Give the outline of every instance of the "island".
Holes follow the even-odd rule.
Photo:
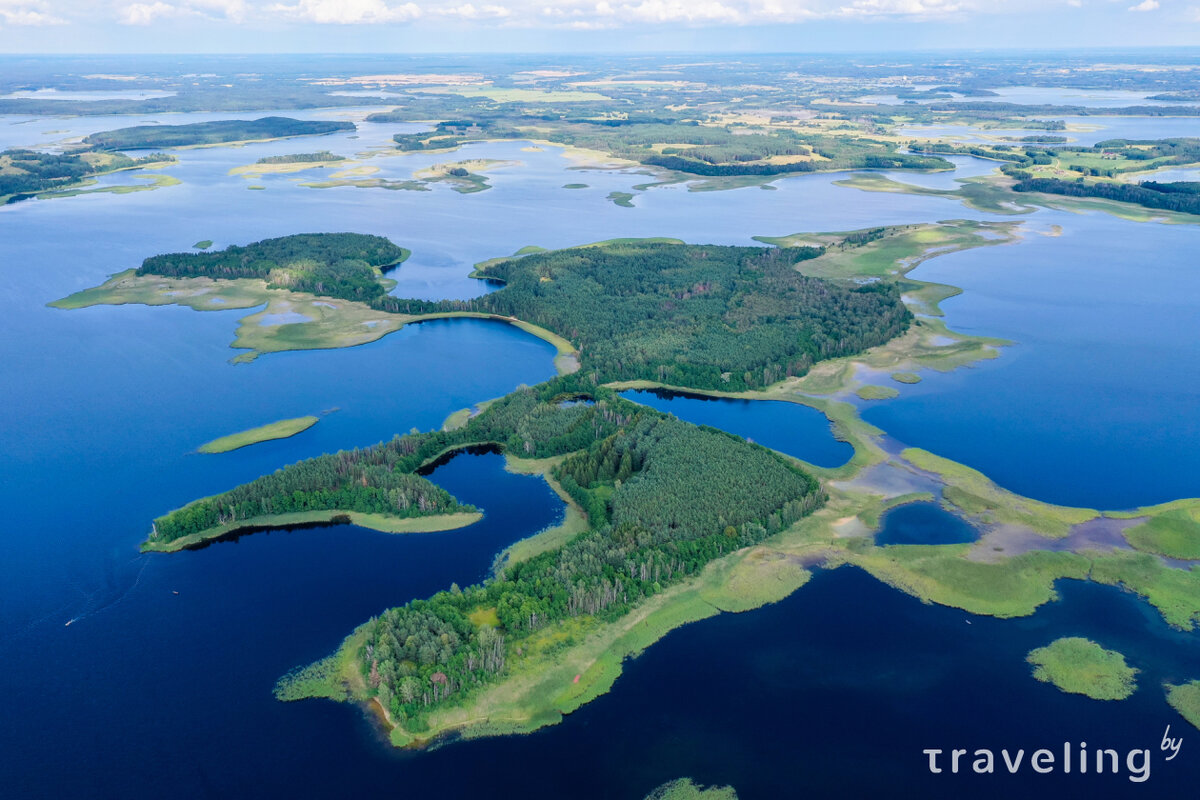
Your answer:
[[[86,150],[60,154],[20,149],[11,149],[0,152],[0,205],[38,197],[45,198],[80,193],[84,187],[94,184],[97,176],[125,170],[164,166],[175,162],[175,157],[161,153],[155,153],[139,158],[132,158],[120,153],[108,153]],[[133,191],[151,188],[177,180],[152,181],[150,185],[112,187],[111,191]]]
[[[373,300],[386,292],[386,286],[381,280],[382,271],[393,268],[408,258],[410,252],[381,237],[350,233],[328,233],[324,234],[303,234],[264,240],[244,246],[231,246],[223,250],[194,253],[185,252],[161,255],[145,259],[136,273],[137,277],[158,276],[177,278],[266,279],[268,288],[280,288],[346,299]]]
[[[706,787],[698,784],[689,778],[681,778],[662,785],[646,796],[645,800],[737,800],[738,796],[734,788],[730,786],[714,786]]]
[[[84,144],[103,150],[126,150],[206,146],[326,134],[355,130],[353,123],[345,122],[298,120],[292,118],[272,116],[253,120],[223,120],[176,125],[145,125],[122,128],[92,134],[84,138]]]
[[[838,183],[868,190],[957,198],[973,209],[1005,214],[1026,213],[1036,205],[1076,211],[1098,210],[1135,221],[1157,220],[1194,223],[1200,212],[1200,182],[1190,181],[1161,182],[1153,180],[1156,171],[1200,166],[1200,139],[1124,140],[1106,140],[1089,147],[1029,144],[1022,146],[995,144],[965,146],[943,142],[926,142],[920,146],[923,153],[962,154],[998,161],[999,174],[961,180],[957,189],[936,189],[897,182],[880,175],[857,175]]]
[[[327,151],[317,152],[260,157],[255,163],[259,165],[274,165],[316,163],[331,163],[346,160],[343,156],[337,155]]]
[[[215,439],[200,446],[198,452],[208,454],[216,454],[228,452],[262,442],[292,437],[310,428],[318,422],[319,418],[315,416],[304,417],[282,420]]]
[[[1129,667],[1121,653],[1105,649],[1093,641],[1077,637],[1063,637],[1046,646],[1035,649],[1028,654],[1027,661],[1034,666],[1033,677],[1040,681],[1052,684],[1064,692],[1084,695],[1096,700],[1121,700],[1132,694],[1136,689],[1135,676],[1138,670]]]
[[[447,530],[468,525],[482,517],[473,506],[460,504],[448,493],[412,471],[404,471],[403,465],[410,463],[407,440],[398,439],[388,445],[322,456],[292,465],[227,492],[198,500],[155,520],[151,535],[141,548],[145,551],[174,551],[253,530],[287,525],[348,522],[386,532],[407,532]]]
[[[1166,684],[1166,688],[1168,703],[1190,723],[1200,730],[1200,680],[1195,680],[1181,685]]]
[[[1083,532],[1088,524],[1134,525],[1200,507],[1198,500],[1114,513],[1058,506],[1014,495],[975,470],[923,450],[886,448],[882,432],[860,419],[855,394],[899,374],[949,370],[997,355],[1008,342],[954,332],[940,318],[939,303],[958,289],[914,280],[906,274],[924,260],[974,247],[1004,246],[1021,236],[1019,223],[957,221],[759,238],[769,247],[688,245],[670,240],[616,240],[551,252],[536,248],[477,264],[477,273],[504,283],[501,289],[475,300],[432,302],[383,294],[370,301],[323,299],[340,325],[368,312],[407,321],[481,315],[559,339],[574,363],[557,378],[453,416],[440,431],[410,434],[370,448],[311,459],[156,519],[146,549],[171,549],[228,535],[317,521],[358,521],[369,527],[434,521],[463,511],[423,476],[438,460],[473,447],[499,448],[513,471],[542,475],[568,506],[563,523],[508,547],[487,580],[467,588],[455,587],[386,612],[352,632],[332,656],[284,676],[275,690],[281,700],[321,697],[372,704],[398,746],[419,745],[450,735],[469,737],[527,731],[549,724],[610,689],[627,658],[683,624],[719,613],[744,611],[784,597],[807,583],[811,566],[854,566],[921,600],[997,617],[1026,616],[1057,597],[1056,582],[1066,578],[1118,586],[1144,597],[1174,627],[1192,631],[1200,620],[1200,577],[1131,546],[1099,550]],[[810,465],[715,429],[699,427],[626,400],[618,393],[631,387],[685,390],[714,397],[787,401],[818,408],[855,455],[834,469]],[[978,541],[963,544],[879,546],[873,539],[884,511],[917,497],[931,497],[984,533]],[[204,304],[217,286],[245,286],[246,278],[208,280],[205,296],[162,295],[163,284],[130,288],[125,301]],[[429,516],[389,498],[401,485],[436,501]],[[271,290],[298,308],[313,296],[282,287]],[[115,302],[89,295],[63,305]]]

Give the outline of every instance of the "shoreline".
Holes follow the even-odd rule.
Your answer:
[[[321,510],[260,516],[211,528],[163,544],[147,538],[139,547],[140,552],[170,553],[188,549],[198,549],[219,541],[238,538],[255,533],[297,527],[322,527],[349,524],[385,533],[425,533],[449,531],[469,526],[483,518],[483,512],[464,512],[403,518],[343,510]]]

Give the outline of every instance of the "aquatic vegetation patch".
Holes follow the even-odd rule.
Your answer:
[[[1025,659],[1034,666],[1033,677],[1040,681],[1052,684],[1064,692],[1079,694],[1098,700],[1121,700],[1135,692],[1137,669],[1128,666],[1123,655],[1116,651],[1105,649],[1095,642],[1079,637],[1059,638],[1047,646],[1032,650]]]

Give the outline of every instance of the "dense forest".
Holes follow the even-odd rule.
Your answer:
[[[822,255],[822,248],[758,248],[633,242],[539,253],[490,264],[485,276],[507,283],[503,289],[473,300],[435,303],[381,296],[374,305],[385,310],[413,313],[453,310],[483,311],[528,321],[567,337],[580,350],[583,366],[601,381],[643,379],[696,388],[739,390],[760,388],[787,377],[804,374],[816,361],[852,354],[883,343],[905,331],[912,318],[893,283],[882,282],[858,286],[805,276],[795,270],[796,263]]]
[[[264,240],[244,246],[232,246],[220,251],[164,254],[147,258],[138,271],[139,275],[159,275],[173,277],[206,277],[222,279],[255,278],[266,280],[271,287],[368,302],[383,295],[386,288],[379,282],[380,268],[397,264],[407,258],[408,251],[393,244],[384,237],[352,233],[327,233],[323,234],[300,234]]]
[[[475,510],[472,506],[460,505],[450,494],[420,476],[395,471],[387,447],[366,451],[353,451],[321,456],[280,470],[223,494],[199,500],[156,520],[150,541],[163,544],[216,527],[260,516],[319,510],[353,511],[402,518],[425,516]]]
[[[0,152],[0,198],[8,197],[8,202],[25,199],[38,193],[62,188],[96,175],[128,168],[175,161],[171,155],[156,153],[135,159],[121,154],[108,154],[100,155],[87,153],[59,154],[20,149],[11,149]]]
[[[1052,179],[1028,178],[1015,183],[1013,190],[1020,192],[1038,192],[1079,197],[1093,197],[1132,203],[1153,209],[1194,214],[1200,214],[1200,197],[1195,188],[1198,184],[1190,182],[1160,184],[1151,182],[1136,184],[1113,182],[1100,182],[1086,183],[1081,180],[1067,181]]]
[[[339,161],[346,160],[343,156],[337,155],[327,151],[318,151],[320,152],[267,156],[257,159],[256,164],[281,164]]]
[[[713,560],[780,531],[817,507],[824,497],[814,479],[773,452],[715,429],[698,427],[637,404],[571,375],[535,387],[522,389],[494,403],[458,431],[411,434],[382,445],[301,462],[219,497],[223,510],[246,504],[241,513],[262,513],[270,502],[284,502],[295,493],[337,492],[366,478],[371,487],[383,472],[407,476],[448,447],[498,442],[515,455],[545,456],[572,453],[552,473],[589,511],[589,529],[559,548],[498,569],[496,576],[480,585],[448,591],[387,611],[369,624],[358,664],[373,694],[408,730],[423,730],[425,714],[437,706],[460,701],[495,678],[522,652],[521,641],[532,633],[566,619],[585,616],[608,620],[620,617],[644,599],[697,572]],[[591,405],[560,403],[590,389]],[[165,524],[188,512],[185,508],[157,521],[160,536]]]
[[[353,131],[356,127],[350,122],[310,121],[273,116],[252,120],[226,120],[175,125],[148,125],[123,128],[92,134],[83,139],[85,144],[107,150],[122,150],[218,144],[239,141],[249,141],[308,135],[326,134],[341,131]]]

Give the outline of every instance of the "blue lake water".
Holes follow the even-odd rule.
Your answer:
[[[402,292],[424,297],[470,297],[488,288],[466,277],[472,263],[532,244],[559,247],[619,236],[674,236],[693,242],[751,244],[749,237],[983,216],[940,198],[857,192],[822,174],[780,180],[777,191],[690,192],[680,184],[637,193],[633,209],[614,206],[605,196],[652,179],[634,170],[575,169],[554,147],[531,152],[523,141],[470,145],[459,156],[522,161],[492,174],[493,190],[472,194],[302,187],[312,172],[247,180],[227,172],[266,155],[326,149],[348,156],[387,147],[391,134],[419,126],[362,124],[354,134],[179,152],[178,186],[147,192],[24,202],[0,209],[0,408],[0,496],[8,522],[0,543],[0,705],[0,772],[13,796],[337,795],[404,787],[416,796],[483,796],[517,765],[536,765],[538,780],[521,783],[532,797],[636,797],[680,774],[737,785],[744,798],[785,796],[799,785],[817,794],[928,794],[949,784],[930,782],[919,746],[1052,744],[1070,736],[1153,747],[1166,723],[1183,726],[1162,700],[1157,681],[1197,677],[1197,636],[1172,633],[1140,601],[1114,590],[1067,584],[1061,602],[1024,621],[964,620],[962,611],[924,606],[854,571],[824,573],[791,599],[754,613],[724,616],[679,630],[630,665],[614,692],[535,736],[455,745],[432,753],[393,753],[356,708],[326,703],[276,704],[269,693],[279,674],[328,653],[358,624],[390,605],[484,576],[497,550],[556,521],[563,505],[540,479],[504,473],[499,455],[461,456],[438,468],[433,479],[488,514],[477,526],[444,534],[389,536],[347,526],[258,534],[176,555],[139,556],[136,549],[154,515],[306,457],[436,426],[451,412],[551,376],[553,348],[504,324],[462,320],[409,327],[372,344],[345,350],[273,354],[233,367],[228,344],[244,311],[212,312],[134,306],[62,312],[44,305],[151,256],[213,238],[217,247],[300,231],[349,230],[387,235],[414,252],[395,274]],[[1009,488],[1044,499],[1116,508],[1198,494],[1200,364],[1195,326],[1197,230],[1042,211],[1030,227],[1063,226],[1062,235],[932,259],[914,277],[962,285],[966,292],[944,304],[951,327],[1016,340],[996,361],[906,386],[900,399],[874,405],[866,416],[900,440],[979,467]],[[1029,679],[1023,653],[1060,635],[1085,635],[1137,654],[1144,688],[1119,705],[1065,696]],[[708,422],[821,464],[845,461],[824,420],[798,406],[663,401],[674,414],[706,413]],[[0,145],[50,146],[66,137],[148,121],[135,117],[58,119],[0,118]],[[203,441],[247,427],[336,408],[303,435],[212,457],[192,453]],[[1065,781],[1039,776],[954,785],[981,797]],[[447,157],[423,155],[366,159],[392,180]],[[1195,786],[1195,760],[1155,772],[1156,788]],[[306,118],[362,118],[363,109],[295,113]],[[985,166],[963,158],[960,175]],[[952,182],[947,173],[907,179]]]
[[[941,508],[936,502],[914,502],[901,505],[887,511],[880,517],[880,529],[874,539],[879,546],[896,545],[933,545],[967,543],[978,539],[979,533],[976,529],[959,517]]]
[[[1054,135],[1068,137],[1070,145],[1090,146],[1100,141],[1119,138],[1144,139],[1191,137],[1200,136],[1200,117],[1159,117],[1087,116],[1083,117],[1053,116],[1045,119],[1063,120],[1069,126],[1067,131],[1051,131],[1035,129],[1017,129],[1003,128],[987,129],[964,125],[913,125],[900,128],[898,132],[903,136],[943,137],[955,138],[967,143],[980,143],[993,142],[1006,137],[1015,137]]]
[[[1039,225],[1061,224],[1062,236],[1029,235],[1018,245],[984,248],[926,261],[909,276],[964,287],[965,293],[942,303],[950,327],[967,332],[1015,340],[999,359],[950,373],[924,373],[922,383],[906,388],[898,399],[869,406],[863,416],[902,441],[972,465],[1012,491],[1052,502],[1098,508],[1123,508],[1200,495],[1200,365],[1200,346],[1192,300],[1200,288],[1200,272],[1192,255],[1200,241],[1195,226],[1140,225],[1099,214],[1040,213],[1035,217]]]
[[[637,390],[624,393],[627,398],[671,414],[688,422],[715,427],[741,436],[770,448],[823,467],[840,467],[853,456],[853,447],[832,437],[829,420],[816,409],[783,401],[755,401],[707,397],[702,395]]]
[[[1195,105],[1196,101],[1156,101],[1148,98],[1157,92],[1150,93],[1126,90],[1084,89],[1070,89],[1055,87],[1012,86],[991,88],[993,95],[985,96],[966,96],[954,92],[952,98],[918,99],[918,103],[951,102],[980,103],[984,102],[1007,103],[1023,105],[1054,105],[1096,108],[1116,108],[1145,105],[1154,106],[1184,106]],[[892,94],[864,96],[860,101],[892,105],[899,105],[910,101]]]

